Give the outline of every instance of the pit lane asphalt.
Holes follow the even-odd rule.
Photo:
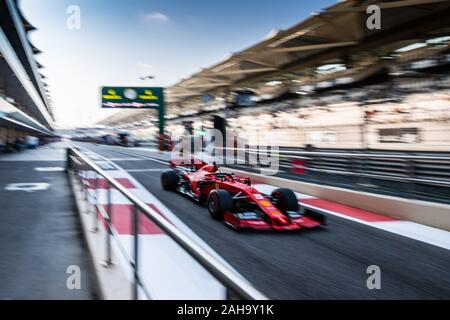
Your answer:
[[[0,300],[34,299],[43,300],[86,300],[98,298],[93,266],[89,258],[89,253],[84,241],[82,231],[67,175],[64,171],[38,171],[34,168],[65,168],[65,146],[62,142],[53,144],[33,150],[25,150],[17,154],[0,154]],[[6,186],[13,183],[48,183],[48,189],[32,192],[6,190]],[[69,290],[67,286],[68,280],[73,273],[68,266],[79,267],[81,286],[79,290]]]
[[[323,228],[292,233],[260,232],[236,232],[222,223],[211,219],[207,209],[178,194],[162,190],[160,183],[160,172],[156,171],[129,172],[135,178],[171,210],[188,226],[213,248],[256,287],[271,299],[450,299],[450,251],[338,217],[328,215],[328,225]],[[159,162],[136,157],[136,161],[131,161],[131,154],[139,155],[139,152],[111,146],[99,146],[83,143],[82,146],[107,158],[114,159],[117,164],[125,169],[164,169],[168,167]],[[381,268],[381,290],[371,290],[367,289],[367,268],[373,264]]]

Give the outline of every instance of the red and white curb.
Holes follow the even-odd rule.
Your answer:
[[[149,219],[141,214],[140,219],[140,232],[139,269],[144,284],[153,299],[184,300],[221,300],[226,298],[226,292],[224,287],[176,243]],[[192,231],[174,214],[130,175],[115,164],[109,163],[113,170],[106,170],[108,174],[178,228],[209,252],[232,269],[221,257]],[[121,246],[125,249],[128,256],[132,257],[133,247],[132,224],[132,204],[116,190],[111,189],[111,195],[112,223],[119,236]],[[108,203],[108,193],[106,181],[102,179],[96,180],[93,172],[83,173],[83,181],[88,187],[88,199],[91,204],[97,203],[107,209]],[[113,240],[114,259],[127,270],[130,282],[133,278],[133,274],[129,263]],[[94,153],[83,151],[91,160],[105,164],[107,160]],[[104,228],[104,222],[100,218],[99,227]]]
[[[299,193],[296,193],[300,203],[307,208],[316,209],[329,214],[345,219],[354,221],[366,225],[380,229],[403,236],[430,244],[450,250],[450,232],[443,230],[412,222],[398,219],[381,214],[357,208],[322,199]],[[272,185],[259,183],[254,183],[255,188],[264,193],[269,194],[278,187]]]

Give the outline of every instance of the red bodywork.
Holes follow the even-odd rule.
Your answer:
[[[224,217],[225,222],[237,229],[243,229],[248,228],[262,230],[296,230],[317,227],[324,224],[324,220],[316,219],[313,217],[299,214],[287,215],[278,210],[274,204],[264,195],[252,186],[249,178],[241,178],[229,175],[221,178],[215,175],[217,167],[201,161],[197,161],[188,165],[171,161],[170,166],[174,169],[183,169],[190,167],[192,172],[183,174],[184,179],[189,182],[192,190],[196,197],[206,199],[212,190],[221,189],[228,191],[233,197],[238,198],[244,206],[250,204],[257,208],[258,216],[249,212],[239,212],[225,212]]]

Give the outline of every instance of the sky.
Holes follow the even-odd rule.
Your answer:
[[[30,33],[30,41],[44,53],[36,55],[36,60],[46,67],[40,71],[46,76],[53,102],[58,127],[77,127],[91,125],[117,111],[100,108],[100,86],[169,86],[184,78],[216,63],[231,53],[240,51],[262,40],[272,29],[285,29],[308,17],[311,13],[327,7],[337,2],[336,0],[225,0],[128,0],[124,1],[92,0],[21,0],[20,5],[24,15],[38,30]],[[140,80],[141,75],[155,75],[153,80]],[[75,17],[77,7],[79,11],[79,25]]]

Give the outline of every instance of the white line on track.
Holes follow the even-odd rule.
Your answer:
[[[108,160],[116,162],[125,161],[145,161],[145,159],[133,158],[108,158]]]
[[[168,165],[168,163],[167,161],[163,161],[158,159],[156,159],[152,157],[145,156],[132,153],[130,153],[122,151],[112,150],[109,148],[105,148],[103,149],[108,150],[114,152],[120,153],[126,155],[152,161],[166,165]]]
[[[38,167],[34,169],[36,170],[34,171],[47,172],[52,172],[65,171],[65,168],[61,167]]]
[[[163,172],[167,170],[165,169],[126,169],[124,170],[131,173],[148,172]]]
[[[301,204],[305,207],[314,210],[318,210],[340,218],[356,222],[368,226],[382,230],[405,237],[426,243],[449,250],[450,250],[450,232],[405,220],[378,222],[369,222],[333,211],[303,203]]]

